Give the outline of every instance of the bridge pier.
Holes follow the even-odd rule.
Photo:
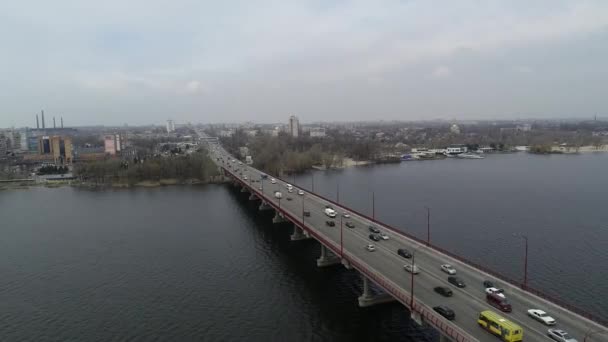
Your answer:
[[[414,320],[418,325],[422,326],[424,321],[422,316],[421,316],[419,312],[414,311],[410,308],[411,313],[410,315],[412,320]]]
[[[290,237],[291,241],[297,241],[301,240],[310,239],[311,238],[309,234],[301,228],[295,225],[294,226],[294,230],[291,236]]]
[[[245,193],[250,191],[244,186],[243,185],[240,192]]]
[[[275,215],[272,220],[272,222],[276,224],[276,223],[280,223],[287,222],[287,220],[277,211],[276,210]]]
[[[358,297],[358,301],[359,307],[368,307],[379,304],[388,303],[396,300],[390,295],[386,293],[374,294],[370,291],[369,280],[365,275],[361,275],[363,280],[363,291],[362,296]]]
[[[317,260],[317,266],[320,267],[326,267],[338,264],[340,263],[340,259],[336,256],[323,245],[321,243],[321,254],[319,258]]]
[[[262,201],[258,209],[261,211],[268,210],[272,209],[272,207],[267,203],[263,201]]]
[[[251,193],[248,199],[251,201],[257,200],[259,198],[254,194],[256,193]]]

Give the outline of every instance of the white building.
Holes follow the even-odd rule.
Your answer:
[[[456,134],[460,134],[460,129],[458,125],[454,124],[450,127],[450,129],[451,133]]]
[[[167,120],[166,127],[167,133],[170,133],[175,131],[175,125],[173,120]]]
[[[464,145],[451,145],[446,148],[446,154],[454,155],[457,154],[466,153],[468,150],[466,146]]]
[[[325,128],[319,127],[317,128],[311,128],[310,133],[310,137],[313,137],[322,138],[326,136],[326,132]]]
[[[230,130],[221,130],[219,133],[220,137],[232,137],[233,133],[234,135],[234,130],[232,129],[228,129]]]
[[[289,119],[289,134],[293,137],[298,137],[299,135],[300,127],[298,118],[296,116],[292,115]]]
[[[532,130],[532,125],[528,123],[523,124],[517,125],[516,129],[519,131],[527,132]]]

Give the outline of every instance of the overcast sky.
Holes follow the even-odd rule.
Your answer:
[[[35,125],[35,114],[45,108],[48,126],[52,116],[63,116],[67,125],[107,125],[163,123],[168,117],[178,122],[286,122],[289,115],[296,114],[302,122],[341,120],[400,119],[464,119],[576,117],[608,116],[608,1],[530,1],[432,1],[428,0],[376,1],[260,1],[111,0],[97,1],[37,1],[19,0],[0,3],[0,127]]]

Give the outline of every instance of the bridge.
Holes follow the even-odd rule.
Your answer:
[[[580,342],[608,341],[608,325],[605,320],[563,304],[558,299],[550,298],[521,284],[433,245],[416,238],[319,195],[306,191],[299,195],[296,186],[292,192],[287,191],[287,182],[278,178],[274,179],[260,171],[236,160],[218,145],[210,146],[210,155],[227,178],[253,201],[260,201],[259,210],[274,210],[273,223],[288,222],[293,224],[292,241],[315,239],[321,244],[321,254],[316,263],[320,268],[339,264],[360,273],[362,280],[362,294],[358,298],[358,306],[365,307],[397,300],[407,308],[413,320],[422,325],[430,326],[439,332],[440,341],[495,341],[498,339],[476,323],[481,311],[488,310],[493,311],[522,327],[524,332],[524,341],[551,341],[547,334],[549,328],[564,330]],[[513,309],[511,313],[504,313],[487,303],[484,283],[487,279],[503,289]],[[528,309],[543,309],[557,321],[556,326],[548,326],[528,316]],[[456,276],[465,281],[466,287],[460,288],[448,282],[448,275],[439,266],[448,263],[456,269]],[[432,309],[439,305],[447,306],[455,312],[455,319],[450,321]],[[376,227],[388,236],[388,240],[370,241],[370,226]],[[434,291],[437,286],[449,287],[454,294],[450,297],[444,297]],[[337,216],[332,220],[323,212],[329,205],[337,211]],[[396,252],[401,248],[405,248],[413,254],[413,258],[406,259]],[[405,270],[404,265],[417,265],[420,273],[415,275]],[[367,244],[372,244],[376,247],[373,252],[366,249]],[[372,291],[372,283],[383,292]],[[283,193],[281,199],[275,196],[276,191]],[[326,221],[334,221],[335,226],[329,226]],[[344,217],[343,213],[348,213],[350,217]]]

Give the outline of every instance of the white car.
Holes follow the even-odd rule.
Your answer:
[[[304,195],[304,191],[302,190],[298,190],[298,195]]]
[[[370,252],[376,251],[375,250],[375,246],[372,244],[368,244],[366,247],[366,249]]]
[[[441,266],[441,270],[448,274],[452,275],[456,274],[456,270],[449,264],[442,264]]]
[[[485,291],[488,294],[494,294],[504,299],[506,298],[504,294],[504,290],[493,287],[488,287],[490,288],[486,288]]]
[[[350,218],[351,217],[349,213],[348,212],[344,212],[343,215],[344,218]]]
[[[278,191],[277,190],[274,194],[277,199],[281,199],[282,197],[282,193]]]
[[[405,266],[404,264],[404,269],[409,272],[414,274],[418,274],[420,272],[418,267],[417,266],[417,265],[406,264]]]
[[[244,177],[244,180],[248,180],[248,176],[246,174]]]
[[[555,325],[556,323],[555,319],[550,316],[545,312],[543,310],[537,309],[529,309],[527,312],[529,316],[537,320],[546,325]]]
[[[293,188],[292,187],[292,185],[290,184],[286,184],[286,188],[289,189]]]
[[[567,332],[563,330],[553,329],[548,329],[547,335],[552,339],[559,342],[578,342],[578,341],[570,336]]]
[[[271,177],[271,182],[272,184],[276,184],[276,179],[272,178]]]
[[[380,235],[380,237],[384,240],[388,240],[389,238],[389,237],[386,233],[382,232],[378,234]]]
[[[293,193],[293,188],[289,187],[291,188],[288,188],[288,193]]]

